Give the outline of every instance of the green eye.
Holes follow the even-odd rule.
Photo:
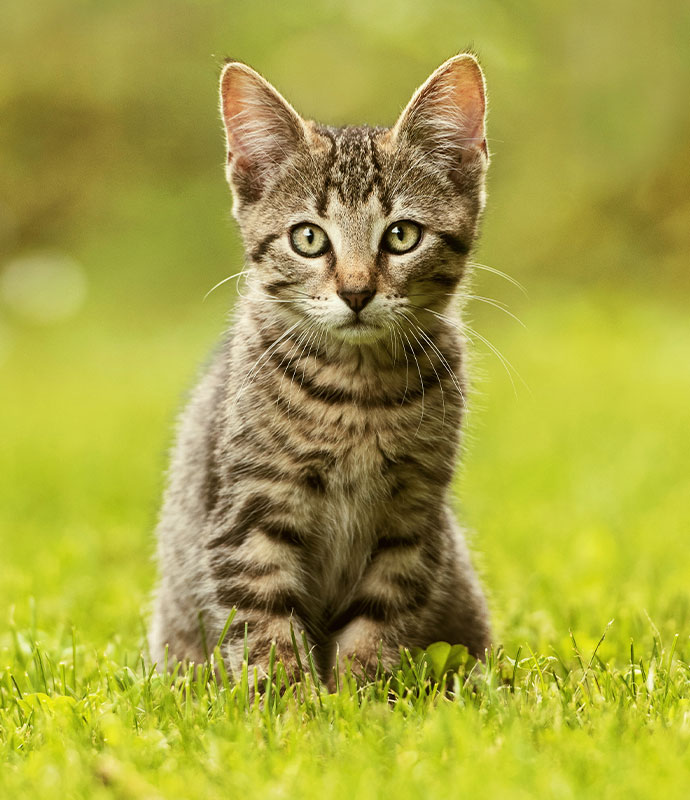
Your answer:
[[[403,220],[394,223],[388,227],[384,234],[381,245],[384,250],[394,254],[402,254],[411,251],[420,241],[422,234],[422,230],[421,226],[414,222],[409,220]]]
[[[293,249],[299,254],[306,257],[316,257],[322,255],[330,249],[330,242],[326,233],[318,226],[308,223],[302,223],[292,228],[290,234],[290,239]]]

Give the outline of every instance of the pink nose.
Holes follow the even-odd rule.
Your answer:
[[[359,313],[370,301],[375,296],[375,290],[366,289],[355,291],[343,290],[338,290],[338,295],[355,313]]]

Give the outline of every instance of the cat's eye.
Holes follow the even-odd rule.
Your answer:
[[[412,250],[420,241],[422,234],[422,230],[421,226],[410,220],[403,220],[394,223],[387,228],[383,236],[381,247],[389,253],[398,254],[406,253]]]
[[[316,257],[322,255],[328,251],[330,247],[330,241],[326,233],[319,226],[309,223],[303,223],[297,225],[290,230],[290,239],[293,249],[299,254],[306,257]]]

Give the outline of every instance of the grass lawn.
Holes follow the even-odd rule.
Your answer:
[[[467,525],[492,608],[498,649],[487,665],[466,664],[446,678],[447,697],[428,681],[425,671],[440,669],[439,652],[386,684],[347,685],[335,696],[316,690],[270,696],[262,707],[247,708],[247,687],[187,674],[151,675],[141,660],[148,599],[154,578],[152,536],[172,422],[182,395],[218,330],[227,294],[174,316],[137,313],[135,308],[100,315],[94,310],[54,328],[30,328],[8,318],[0,329],[0,539],[0,798],[416,797],[611,798],[685,797],[690,786],[690,583],[687,543],[690,527],[690,331],[686,309],[667,300],[612,291],[581,294],[575,288],[514,299],[527,330],[490,307],[473,304],[474,327],[496,344],[521,373],[514,389],[499,360],[476,343],[475,383],[464,462],[456,483],[457,509]]]

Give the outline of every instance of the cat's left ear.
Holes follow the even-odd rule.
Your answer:
[[[220,85],[220,101],[221,113],[226,132],[228,153],[227,178],[238,199],[251,203],[260,197],[272,175],[276,175],[282,164],[305,142],[305,129],[302,119],[287,101],[262,77],[255,71],[241,62],[231,61],[222,70]]]
[[[488,163],[488,151],[485,133],[486,97],[484,76],[477,60],[471,54],[461,54],[450,59],[440,66],[415,93],[392,130],[393,139],[399,144],[407,142],[427,151],[430,157],[455,168],[470,161]]]

